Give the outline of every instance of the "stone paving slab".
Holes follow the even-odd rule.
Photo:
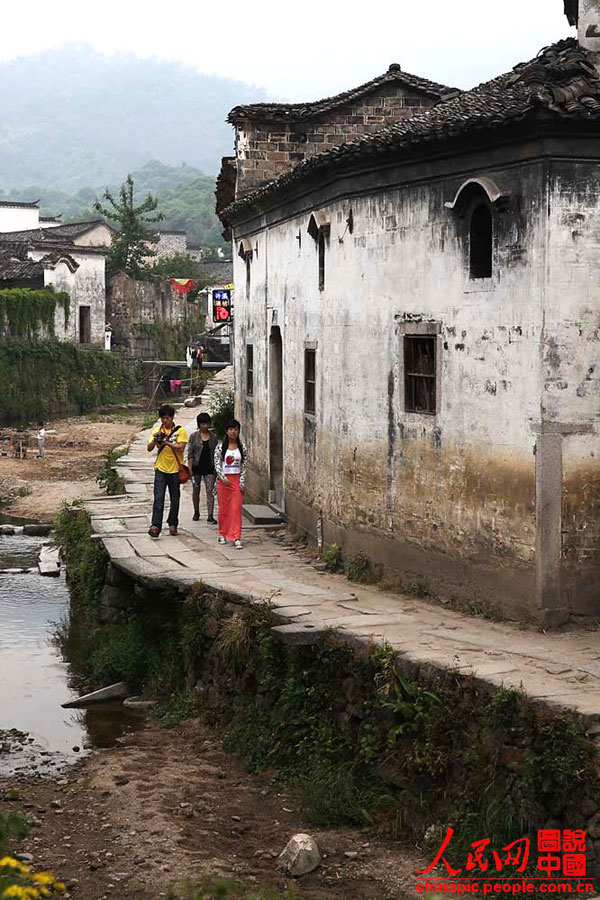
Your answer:
[[[570,708],[600,721],[600,631],[592,629],[548,634],[506,623],[496,623],[469,617],[429,602],[349,583],[343,576],[316,571],[295,548],[278,544],[264,531],[257,529],[244,533],[244,549],[240,551],[228,545],[216,545],[217,529],[203,521],[192,522],[189,483],[182,492],[180,535],[175,538],[164,533],[158,543],[145,536],[152,506],[152,459],[146,454],[147,430],[132,443],[129,454],[118,462],[126,480],[126,496],[91,500],[87,507],[94,528],[117,567],[150,585],[186,588],[201,581],[207,588],[225,592],[242,603],[269,602],[282,623],[273,630],[283,640],[290,643],[313,643],[332,629],[361,644],[386,641],[410,662],[468,673],[494,686],[514,686],[535,700],[557,708]],[[196,410],[179,409],[176,419],[190,432],[194,430]],[[211,391],[231,383],[231,370],[223,370],[211,384]]]
[[[103,538],[102,542],[109,556],[113,559],[132,557],[136,555],[135,550],[127,539],[108,537],[110,538]]]
[[[143,558],[149,558],[157,556],[167,556],[167,551],[158,542],[147,535],[133,535],[128,538],[128,541],[135,550],[137,555]]]

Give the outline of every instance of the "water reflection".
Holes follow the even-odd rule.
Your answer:
[[[69,668],[51,638],[56,625],[67,612],[68,593],[63,572],[59,578],[47,578],[36,573],[0,575],[0,751],[0,774],[28,767],[37,752],[38,762],[49,770],[62,762],[74,760],[90,746],[109,747],[123,731],[139,724],[141,718],[117,704],[85,710],[63,710],[61,704],[81,694],[70,677]],[[36,565],[43,538],[0,535],[0,569],[32,567]],[[15,728],[30,735],[17,742],[23,747],[18,749],[12,741],[11,753],[2,742],[3,733]]]

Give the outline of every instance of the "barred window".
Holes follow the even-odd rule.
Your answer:
[[[304,396],[305,402],[304,404],[305,412],[312,415],[316,415],[316,350],[305,348],[304,371]]]
[[[405,411],[436,415],[436,336],[404,335],[404,371],[405,393]]]

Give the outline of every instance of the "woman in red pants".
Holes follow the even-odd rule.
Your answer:
[[[233,542],[236,549],[241,549],[242,509],[247,463],[247,452],[245,446],[240,439],[240,423],[235,419],[228,423],[225,440],[216,446],[214,459],[217,478],[218,516],[218,543]]]

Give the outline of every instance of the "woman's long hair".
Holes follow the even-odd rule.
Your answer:
[[[244,445],[240,439],[239,433],[241,429],[240,423],[236,420],[231,420],[227,423],[225,437],[222,446],[222,459],[224,460],[229,447],[229,438],[227,434],[227,429],[234,427],[238,428],[237,445],[242,455],[242,459],[245,455],[245,449]]]

